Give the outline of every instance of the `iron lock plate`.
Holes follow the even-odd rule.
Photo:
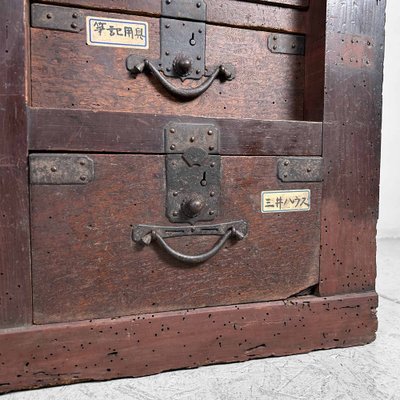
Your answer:
[[[161,56],[159,64],[160,69],[166,76],[178,78],[182,80],[189,79],[197,80],[202,78],[206,73],[205,64],[206,24],[206,3],[202,0],[162,0],[162,17],[160,21],[161,47]]]
[[[202,22],[197,22],[167,18],[161,18],[160,24],[161,38],[161,57],[159,65],[160,69],[166,76],[178,78],[182,80],[189,79],[199,80],[205,75],[205,54],[206,32],[206,24]]]
[[[219,148],[219,129],[213,124],[196,124],[170,123],[165,127],[166,173],[167,192],[166,207],[167,218],[174,223],[184,222],[193,224],[199,221],[212,221],[218,216],[219,208],[221,172],[221,159],[218,154]]]

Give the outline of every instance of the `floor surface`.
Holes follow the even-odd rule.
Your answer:
[[[0,400],[125,400],[226,400],[268,399],[363,400],[389,400],[400,399],[400,239],[398,240],[382,240],[378,242],[378,275],[377,290],[380,296],[380,303],[378,311],[379,327],[376,341],[370,345],[354,348],[313,352],[305,355],[272,358],[241,363],[206,367],[190,370],[172,372],[144,378],[115,380],[110,382],[81,384],[3,395]]]

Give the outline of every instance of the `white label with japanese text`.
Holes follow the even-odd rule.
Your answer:
[[[310,211],[310,199],[311,195],[310,190],[306,189],[304,190],[298,190],[276,191],[265,191],[261,193],[261,209],[262,213],[282,212]]]
[[[95,46],[118,47],[149,49],[149,40],[148,23],[136,21],[107,18],[103,18],[87,16],[86,19],[87,44]]]

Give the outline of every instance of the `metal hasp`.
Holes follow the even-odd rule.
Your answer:
[[[319,157],[288,157],[284,158],[280,158],[278,161],[278,177],[281,181],[286,182],[319,182],[323,180],[323,158]]]
[[[285,34],[273,33],[268,38],[268,46],[269,50],[273,53],[287,54],[294,55],[305,55],[305,37],[299,35]]]
[[[126,58],[126,67],[133,77],[146,71],[151,72],[168,91],[177,98],[189,100],[196,98],[205,92],[217,78],[224,82],[234,80],[236,69],[228,63],[222,63],[216,66],[206,67],[205,63],[206,45],[206,2],[197,0],[162,0],[162,16],[160,20],[160,59],[152,60],[133,54]],[[205,77],[208,78],[195,88],[181,88],[173,85],[165,77],[177,78],[183,81],[187,79],[199,80]]]
[[[31,4],[31,27],[49,29],[78,33],[84,29],[85,25],[85,18],[83,13],[80,9],[66,7],[46,5],[44,4]]]
[[[30,184],[49,185],[80,185],[90,183],[94,178],[94,164],[92,159],[84,155],[74,154],[32,154],[29,156],[30,172]]]
[[[182,222],[193,224],[199,221],[213,221],[219,213],[219,207],[221,172],[221,160],[218,154],[219,148],[219,129],[213,124],[198,124],[170,123],[165,128],[166,173],[167,193],[167,201],[166,214],[170,221],[175,223]]]

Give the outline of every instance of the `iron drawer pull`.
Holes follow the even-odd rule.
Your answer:
[[[229,238],[241,240],[246,237],[248,228],[246,222],[241,220],[233,222],[214,225],[204,225],[189,227],[164,227],[145,225],[138,225],[133,228],[133,240],[138,243],[149,245],[154,240],[171,256],[180,261],[191,264],[195,264],[204,262],[216,255],[222,248]],[[178,252],[165,242],[164,238],[187,236],[200,236],[216,235],[221,237],[211,250],[199,255],[186,255]]]
[[[129,56],[126,61],[126,68],[134,75],[144,72],[147,69],[153,74],[169,93],[178,98],[189,100],[196,98],[203,94],[212,84],[217,77],[222,81],[230,81],[234,79],[235,75],[235,68],[229,64],[216,67],[212,73],[208,75],[208,78],[201,84],[195,88],[180,88],[175,86],[166,79],[158,69],[150,60],[146,59],[139,62],[137,58],[133,56]]]
[[[159,234],[155,233],[155,238],[160,246],[170,255],[178,260],[186,263],[195,264],[204,262],[216,255],[221,249],[229,238],[233,235],[233,229],[229,229],[225,234],[216,244],[212,249],[202,254],[198,255],[186,255],[178,252],[170,247],[166,242]]]

